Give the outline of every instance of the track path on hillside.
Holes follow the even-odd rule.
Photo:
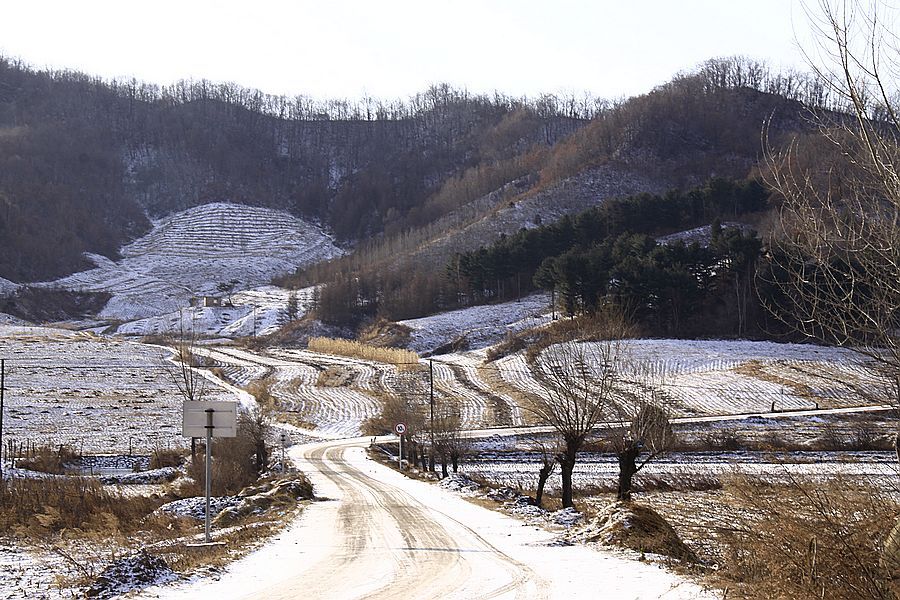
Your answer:
[[[293,525],[269,544],[233,565],[218,581],[203,580],[173,588],[147,590],[141,598],[285,599],[304,598],[513,598],[652,598],[681,599],[703,597],[700,588],[658,568],[583,547],[547,545],[553,535],[501,514],[477,506],[431,484],[412,480],[367,458],[364,450],[368,437],[297,447],[291,453],[301,468],[311,476],[318,495],[329,499],[310,505]]]

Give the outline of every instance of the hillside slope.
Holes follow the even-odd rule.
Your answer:
[[[227,203],[213,203],[184,211],[154,222],[151,232],[120,250],[123,258],[117,262],[98,255],[90,255],[97,268],[38,285],[45,287],[91,292],[107,292],[113,296],[99,316],[103,318],[129,320],[168,313],[187,307],[192,296],[221,295],[216,286],[237,279],[236,290],[267,284],[275,276],[289,272],[297,267],[338,256],[342,252],[320,228],[280,211]]]

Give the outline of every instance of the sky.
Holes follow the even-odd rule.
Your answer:
[[[68,68],[107,78],[133,78],[163,85],[182,79],[229,81],[270,93],[325,98],[406,98],[436,83],[446,82],[478,94],[499,91],[512,96],[534,96],[544,93],[591,95],[613,99],[644,93],[710,58],[741,55],[764,60],[777,68],[805,68],[798,42],[805,47],[809,28],[800,0],[426,0],[256,0],[158,0],[142,2],[123,0],[5,0],[0,15],[0,55],[21,59],[34,67]]]

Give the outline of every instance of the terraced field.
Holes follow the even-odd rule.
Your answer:
[[[167,350],[134,342],[60,330],[3,326],[0,330],[0,357],[7,359],[6,440],[70,444],[97,452],[123,451],[138,440],[145,445],[180,445],[180,397],[165,362]],[[879,398],[858,394],[856,390],[877,390],[876,383],[849,352],[815,346],[744,342],[637,340],[627,342],[617,367],[622,388],[638,394],[654,389],[667,399],[667,408],[673,417],[728,415],[777,411],[840,408],[879,404]],[[289,422],[315,437],[357,436],[364,421],[378,414],[383,396],[410,398],[426,412],[430,397],[429,361],[423,360],[419,369],[404,372],[389,364],[280,347],[257,353],[234,346],[209,346],[196,349],[205,357],[213,395],[252,401],[242,389],[257,381],[266,381]],[[529,424],[527,407],[529,398],[548,393],[521,352],[487,364],[483,351],[436,356],[430,360],[434,376],[434,396],[438,406],[455,405],[466,429]],[[573,352],[591,353],[591,344],[553,346],[543,352],[537,365],[545,369],[570,358]],[[588,359],[586,365],[596,373],[597,363]]]
[[[228,203],[213,203],[186,210],[156,222],[150,233],[121,249],[122,260],[116,262],[102,256],[90,255],[97,268],[40,285],[80,291],[109,292],[113,297],[99,316],[111,319],[132,320],[175,312],[187,307],[191,296],[218,295],[217,284],[234,279],[239,281],[238,290],[270,283],[273,277],[319,261],[338,256],[341,252],[321,229],[283,212]]]
[[[624,343],[618,355],[617,370],[625,386],[649,386],[663,393],[669,403],[668,410],[675,416],[721,415],[790,410],[842,408],[887,402],[877,397],[879,383],[851,351],[808,344],[783,344],[770,342],[730,341],[632,340]],[[598,356],[596,345],[584,343],[553,346],[542,355],[542,363],[571,360],[575,356]],[[536,394],[541,386],[523,367],[521,359],[514,357],[502,362],[506,378],[522,389]],[[587,364],[598,377],[597,361],[588,360]]]

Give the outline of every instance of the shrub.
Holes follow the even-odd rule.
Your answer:
[[[852,480],[804,481],[788,475],[786,482],[774,482],[748,476],[737,476],[728,483],[727,490],[735,499],[734,519],[718,534],[725,547],[725,557],[720,573],[737,584],[743,597],[754,598],[836,599],[891,598],[888,572],[879,562],[881,541],[886,536],[899,508],[896,500],[872,485]]]
[[[0,486],[0,530],[36,535],[68,529],[76,529],[110,534],[118,531],[125,532],[137,529],[141,520],[161,504],[162,500],[136,496],[124,496],[106,489],[95,479],[70,476],[41,478],[16,478],[2,482]]]
[[[28,456],[21,458],[16,461],[16,466],[25,469],[52,474],[62,474],[80,462],[81,458],[75,451],[64,445],[61,445],[55,448],[49,445],[39,447]]]
[[[165,467],[178,467],[182,465],[184,461],[184,457],[181,450],[173,449],[164,449],[160,448],[155,450],[151,454],[149,464],[149,469],[157,469]]]
[[[237,435],[232,438],[213,438],[212,453],[212,471],[211,492],[213,496],[234,495],[245,487],[255,482],[268,466],[269,449],[265,442],[268,424],[268,418],[265,412],[258,410],[239,414]],[[205,449],[203,449],[188,468],[189,475],[193,478],[198,487],[193,491],[199,496],[205,489]]]

